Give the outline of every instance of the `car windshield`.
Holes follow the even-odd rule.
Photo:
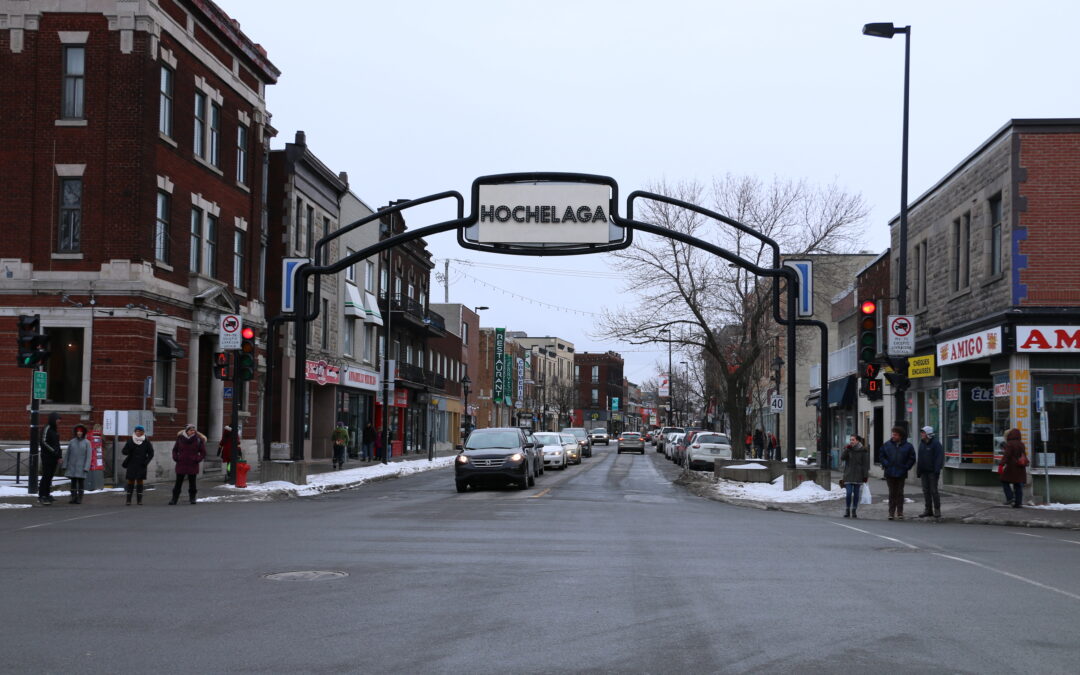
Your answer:
[[[576,428],[570,428],[562,430],[566,433],[572,434],[575,438],[580,439],[586,437],[586,433],[584,429]]]
[[[621,437],[626,439],[635,440],[640,438],[640,434],[633,432],[622,433]]]
[[[593,429],[591,433],[596,434],[605,434],[607,430],[598,428],[599,429]]]
[[[514,432],[508,431],[474,432],[469,437],[464,447],[468,450],[497,449],[500,448],[515,448],[520,447],[520,436]]]
[[[563,443],[575,443],[576,441],[575,437],[571,434],[560,434],[560,437]]]
[[[696,440],[701,443],[726,444],[730,444],[729,440],[726,436],[718,434],[700,434]]]
[[[563,442],[559,434],[551,433],[536,433],[534,436],[537,442],[543,445],[559,445]]]

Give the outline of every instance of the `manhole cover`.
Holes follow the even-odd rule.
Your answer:
[[[288,572],[272,573],[264,575],[264,579],[279,581],[325,581],[343,578],[348,576],[346,572],[332,571],[317,571],[292,571]]]

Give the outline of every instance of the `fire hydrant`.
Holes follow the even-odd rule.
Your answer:
[[[236,487],[242,488],[246,488],[246,478],[247,474],[250,469],[250,465],[244,460],[237,461],[236,472]]]

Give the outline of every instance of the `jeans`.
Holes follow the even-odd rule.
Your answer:
[[[1023,483],[1016,483],[1002,482],[1002,486],[1004,491],[1006,501],[1011,502],[1015,506],[1021,506],[1023,503]]]
[[[930,513],[935,513],[940,511],[940,494],[938,485],[940,474],[931,472],[921,474],[921,482],[925,505],[925,512]]]
[[[904,497],[903,494],[906,477],[894,477],[886,476],[886,481],[888,488],[889,495],[888,502],[889,517],[896,515],[903,516]]]
[[[343,464],[345,460],[346,450],[346,446],[343,444],[335,444],[333,447],[333,461],[340,464]]]
[[[54,455],[46,451],[40,452],[41,468],[41,477],[39,483],[39,498],[47,498],[51,496],[51,491],[52,481],[57,469],[58,463],[58,458]]]
[[[845,482],[845,504],[846,508],[854,511],[858,508],[861,494],[862,483]]]
[[[361,458],[364,460],[369,460],[374,459],[374,443],[372,442],[362,443],[361,452]]]

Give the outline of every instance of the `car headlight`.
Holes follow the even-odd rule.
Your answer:
[[[522,461],[524,457],[521,453],[513,453],[509,458],[510,461],[514,462],[518,462]]]
[[[462,454],[457,456],[456,461],[459,464],[466,464],[470,461],[469,460],[468,456]]]

